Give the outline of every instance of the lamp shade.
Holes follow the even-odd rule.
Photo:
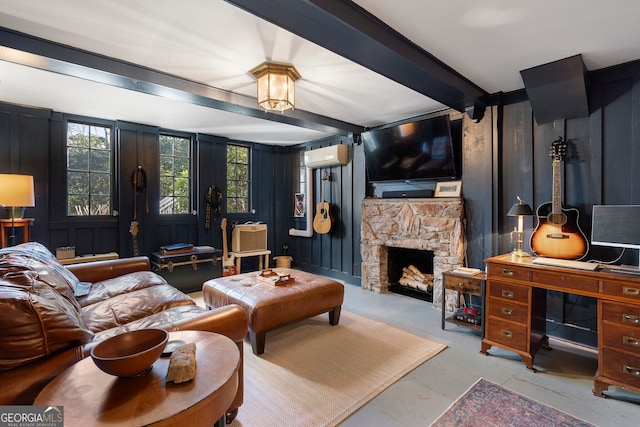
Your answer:
[[[289,109],[293,109],[295,105],[295,81],[301,77],[293,66],[266,62],[249,71],[257,80],[257,104],[266,111],[273,110],[282,112]]]
[[[534,213],[529,205],[524,203],[522,199],[518,198],[519,202],[513,205],[509,211],[508,210],[507,216],[530,216],[534,215]]]
[[[35,207],[33,176],[28,175],[8,174],[0,174],[0,205],[6,207]]]

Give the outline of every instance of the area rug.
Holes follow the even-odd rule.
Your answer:
[[[437,419],[432,423],[430,427],[517,427],[530,427],[537,426],[554,427],[595,426],[549,406],[481,378],[460,397]]]
[[[443,350],[446,346],[372,320],[342,310],[339,325],[329,326],[327,314],[319,316],[267,333],[265,353],[260,356],[254,355],[245,339],[244,380],[244,402],[231,426],[239,427],[298,426],[320,427],[325,426],[335,426],[367,402],[412,370]]]

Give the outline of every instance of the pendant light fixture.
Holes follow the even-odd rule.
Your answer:
[[[302,77],[293,66],[273,63],[269,62],[264,62],[250,71],[257,81],[257,104],[266,111],[276,111],[283,112],[289,109],[293,109],[295,105],[295,81]]]

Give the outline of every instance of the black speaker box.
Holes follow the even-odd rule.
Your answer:
[[[567,119],[587,117],[589,113],[587,87],[587,71],[581,55],[576,55],[568,58],[520,71],[533,112],[538,124],[546,123],[559,119]]]
[[[397,191],[382,191],[382,198],[429,198],[433,197],[434,191],[432,190],[419,190]]]

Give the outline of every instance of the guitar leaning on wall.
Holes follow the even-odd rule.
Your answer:
[[[222,276],[224,277],[234,275],[238,273],[235,266],[235,255],[232,253],[228,255],[227,231],[226,233],[227,223],[227,219],[223,218],[221,221],[222,237],[223,243],[222,266]]]
[[[332,231],[334,219],[331,212],[331,204],[324,200],[324,184],[321,184],[321,201],[316,206],[316,214],[313,221],[313,228],[316,233],[322,234],[326,234]],[[331,180],[329,173],[325,170],[322,180],[323,183]]]
[[[574,208],[563,208],[561,201],[560,164],[564,159],[564,155],[566,151],[566,146],[561,137],[552,143],[550,154],[552,158],[553,182],[553,189],[552,202],[542,203],[536,211],[537,223],[531,237],[531,247],[533,252],[539,256],[567,259],[579,259],[585,256],[588,251],[588,241],[579,226],[579,211]]]

